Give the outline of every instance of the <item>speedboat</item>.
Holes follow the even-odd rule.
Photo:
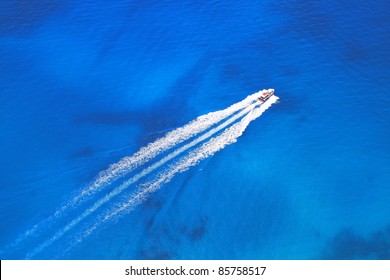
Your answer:
[[[273,94],[274,96],[274,89],[270,89],[263,91],[263,92],[259,98],[257,99],[260,101],[264,102],[268,100]]]

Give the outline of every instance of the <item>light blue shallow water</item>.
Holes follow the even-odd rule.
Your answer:
[[[225,108],[262,88],[275,88],[280,100],[250,125],[238,141],[173,179],[131,212],[106,224],[74,246],[75,241],[97,216],[91,216],[32,258],[102,259],[390,259],[390,116],[389,5],[388,1],[254,1],[124,1],[4,1],[0,4],[0,248],[1,259],[23,258],[87,208],[82,206],[56,223],[45,223],[38,236],[29,237],[12,247],[13,242],[28,229],[46,218],[109,165],[200,115]],[[95,201],[121,182],[117,182],[93,200]]]

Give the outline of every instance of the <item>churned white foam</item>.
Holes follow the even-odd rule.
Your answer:
[[[213,138],[185,156],[175,163],[170,165],[153,180],[150,181],[145,184],[135,193],[129,196],[126,202],[119,203],[112,209],[110,211],[99,217],[98,221],[82,233],[74,242],[78,243],[91,234],[103,224],[109,221],[116,216],[129,212],[136,206],[143,202],[150,194],[156,191],[165,183],[169,182],[176,174],[181,173],[196,165],[202,160],[212,155],[227,146],[237,141],[237,139],[243,134],[250,122],[260,117],[273,104],[277,102],[278,98],[279,97],[273,96],[259,107],[253,108],[238,122],[225,129],[221,134]]]
[[[152,172],[159,167],[165,164],[172,159],[207,139],[219,131],[227,127],[253,110],[257,106],[261,104],[260,101],[256,101],[237,114],[226,120],[226,121],[185,145],[171,153],[166,156],[156,163],[143,170],[139,173],[116,188],[99,200],[86,210],[79,216],[73,220],[61,230],[57,232],[54,236],[47,241],[41,245],[28,256],[29,258],[39,252],[43,249],[48,246],[74,227],[78,224],[83,220],[92,214],[103,205],[109,202],[113,198],[118,195],[131,185],[135,183],[139,180]]]
[[[263,90],[248,96],[241,101],[234,104],[223,110],[212,112],[201,116],[181,127],[168,133],[163,137],[147,145],[131,156],[125,157],[118,162],[109,166],[106,170],[101,171],[93,182],[89,183],[86,187],[64,204],[51,215],[22,234],[12,243],[7,248],[14,247],[27,238],[36,234],[40,231],[45,230],[44,224],[46,227],[50,222],[54,221],[66,212],[70,208],[78,206],[86,199],[114,181],[143,164],[144,164],[166,150],[170,149],[184,141],[191,138],[204,131],[228,117],[256,102],[265,90]]]

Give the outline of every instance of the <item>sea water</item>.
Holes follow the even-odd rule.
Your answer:
[[[371,259],[390,259],[390,147],[389,72],[390,26],[388,1],[149,1],[6,1],[0,3],[0,255],[2,259],[26,258],[51,259]],[[175,177],[131,211],[106,223],[84,239],[83,234],[97,217],[89,217],[38,253],[31,256],[35,249],[88,208],[73,209],[69,216],[44,223],[37,235],[28,236],[20,242],[14,242],[33,226],[41,223],[96,178],[97,174],[112,164],[201,115],[223,109],[257,91],[272,87],[281,100],[251,124],[236,142]],[[101,196],[114,189],[120,183],[113,183]]]

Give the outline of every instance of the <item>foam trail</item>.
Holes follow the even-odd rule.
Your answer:
[[[220,135],[210,140],[197,149],[193,151],[183,158],[177,163],[169,167],[154,180],[144,185],[143,188],[129,198],[126,202],[118,204],[115,210],[108,213],[99,219],[100,220],[84,232],[85,233],[74,242],[78,243],[91,234],[102,224],[110,220],[117,215],[131,211],[136,206],[143,202],[148,195],[156,191],[165,183],[169,182],[176,174],[181,173],[187,170],[192,166],[194,166],[204,159],[223,149],[226,146],[236,142],[246,129],[250,122],[261,116],[273,104],[280,98],[273,96],[261,106],[248,113],[241,121],[228,128]]]
[[[55,234],[52,238],[40,246],[38,251],[40,251],[44,248],[48,246],[90,215],[103,205],[119,194],[131,185],[152,172],[156,169],[187,150],[205,140],[213,135],[219,131],[225,128],[255,108],[255,107],[261,103],[258,101],[243,110],[239,113],[230,118],[218,126],[212,129],[203,135],[197,138],[191,142],[178,149],[166,156],[158,162],[152,165],[125,182],[121,185],[106,195],[95,203],[89,208],[83,212],[80,216],[73,220],[66,226],[61,230]]]
[[[101,171],[97,176],[97,178],[61,207],[54,212],[55,213],[22,234],[12,243],[7,248],[14,247],[31,235],[35,234],[43,225],[62,215],[67,210],[100,190],[117,179],[163,152],[188,139],[218,123],[231,115],[253,103],[261,95],[263,90],[248,96],[241,101],[234,104],[223,110],[212,112],[199,117],[182,127],[168,133],[163,137],[147,145],[131,156],[122,158],[119,162],[111,165],[105,170]]]
[[[250,122],[257,118],[274,103],[279,99],[273,96],[260,107],[255,108],[259,103],[254,104],[207,133],[172,153],[164,158],[156,164],[156,167],[146,172],[144,176],[174,157],[210,137],[218,131],[228,126],[241,117],[245,115],[243,119],[225,130],[221,135],[211,139],[185,157],[176,164],[170,167],[167,172],[161,174],[158,179],[150,183],[131,197],[129,201],[123,204],[116,209],[105,216],[102,220],[86,231],[85,237],[92,233],[99,225],[125,210],[134,207],[143,201],[147,195],[155,191],[164,183],[168,182],[175,174],[183,172],[200,161],[212,155],[216,152],[222,149],[227,145],[236,142],[237,138],[241,136]],[[30,258],[40,252],[45,248],[50,245],[92,213],[103,204],[107,202],[114,196],[118,194],[130,185],[134,183],[134,178],[141,175],[143,172],[127,181],[115,190],[99,201],[77,218],[69,223],[65,228],[58,232],[51,238],[42,244],[25,257]]]

